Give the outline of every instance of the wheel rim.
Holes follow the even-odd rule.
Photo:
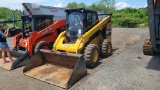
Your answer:
[[[47,45],[43,45],[45,46],[42,46],[42,50],[43,49],[49,50],[49,47]]]
[[[108,50],[107,48],[108,55],[111,51],[111,44],[108,44]]]
[[[98,56],[98,52],[99,51],[95,50],[93,52],[93,61],[94,63],[97,62]]]

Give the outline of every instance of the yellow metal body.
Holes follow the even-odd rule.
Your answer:
[[[99,19],[99,23],[98,23],[89,30],[83,34],[83,35],[79,37],[75,43],[68,43],[67,39],[66,38],[66,31],[62,32],[58,37],[55,42],[53,46],[55,51],[63,51],[69,53],[82,54],[85,46],[89,44],[94,44],[99,45],[101,41],[102,42],[105,39],[109,39],[111,41],[111,28],[112,28],[110,20],[110,18],[112,17],[108,16],[106,17],[102,20],[103,19]],[[106,33],[108,31],[110,34],[109,34],[104,37],[101,33],[101,32],[104,26],[105,28],[105,32],[103,33]]]

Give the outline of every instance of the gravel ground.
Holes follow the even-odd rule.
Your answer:
[[[112,35],[113,36],[112,40],[113,52],[112,56],[109,57],[104,59],[101,59],[100,63],[96,68],[92,69],[88,69],[88,75],[75,84],[69,89],[72,90],[159,90],[160,86],[160,60],[159,62],[160,57],[159,55],[151,56],[147,56],[143,55],[142,51],[142,47],[144,39],[148,34],[148,28],[134,28],[130,29],[126,28],[119,29],[114,27]],[[8,71],[1,69],[0,70],[0,90],[53,90],[62,90],[64,89],[58,87],[38,80],[25,76],[24,76],[22,71],[24,67],[22,67],[12,71]],[[8,38],[8,43],[12,43],[10,42],[12,38]]]

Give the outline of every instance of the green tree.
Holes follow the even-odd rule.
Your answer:
[[[86,5],[84,3],[80,3],[72,2],[71,3],[67,3],[69,4],[65,7],[68,8],[86,8]]]
[[[86,8],[86,5],[84,3],[80,3],[79,5],[78,3],[78,8]]]
[[[68,8],[78,8],[78,4],[75,2],[70,2],[72,3],[67,3],[69,4],[65,7]]]
[[[115,0],[100,0],[99,2],[91,4],[91,5],[87,7],[90,9],[100,11],[104,11],[106,13],[110,13],[115,11],[115,7],[114,6]]]
[[[113,17],[112,19],[114,27],[126,27],[130,28],[139,27],[143,26],[143,27],[148,25],[147,22],[148,19],[146,18],[148,18],[147,13],[147,9],[145,8],[136,9],[134,8],[125,8],[127,9],[118,10],[113,13]]]
[[[102,4],[107,6],[110,7],[114,6],[115,2],[115,0],[100,0],[100,4],[101,2]]]
[[[98,7],[100,7],[100,9],[103,9],[101,10],[107,13],[110,12],[114,12],[115,10],[115,5],[114,7],[115,3],[115,0],[100,0],[99,4],[98,2]]]
[[[4,7],[0,7],[0,21],[4,21],[13,20],[13,14],[15,14],[15,20],[20,20],[22,12],[19,10],[12,10]],[[13,27],[13,24],[12,23],[8,23],[8,24],[9,25],[5,24],[4,25],[5,28],[12,27]],[[18,27],[22,26],[21,25],[20,21],[19,23],[16,23],[17,28]],[[12,24],[12,25],[11,26],[11,24]]]
[[[107,13],[114,12],[115,11],[115,7],[114,6],[115,0],[101,0],[98,2],[96,2],[88,6],[87,6],[83,3],[78,3],[74,2],[68,3],[69,4],[65,7],[68,8],[83,8],[81,7],[85,8],[98,11],[103,11]]]

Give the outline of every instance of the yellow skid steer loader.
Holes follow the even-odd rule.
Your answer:
[[[80,8],[76,9],[69,9],[65,10],[66,14],[66,31],[62,32],[58,37],[55,42],[53,46],[54,50],[44,50],[42,49],[35,54],[28,63],[25,67],[24,70],[25,75],[53,84],[57,85],[64,88],[68,88],[70,87],[76,82],[80,79],[87,74],[87,70],[86,66],[89,67],[93,68],[98,65],[99,59],[99,55],[102,57],[107,57],[112,54],[111,53],[112,49],[111,40],[111,14],[106,14],[106,17],[103,19],[98,18],[98,15],[96,11],[84,9],[85,8]]]

